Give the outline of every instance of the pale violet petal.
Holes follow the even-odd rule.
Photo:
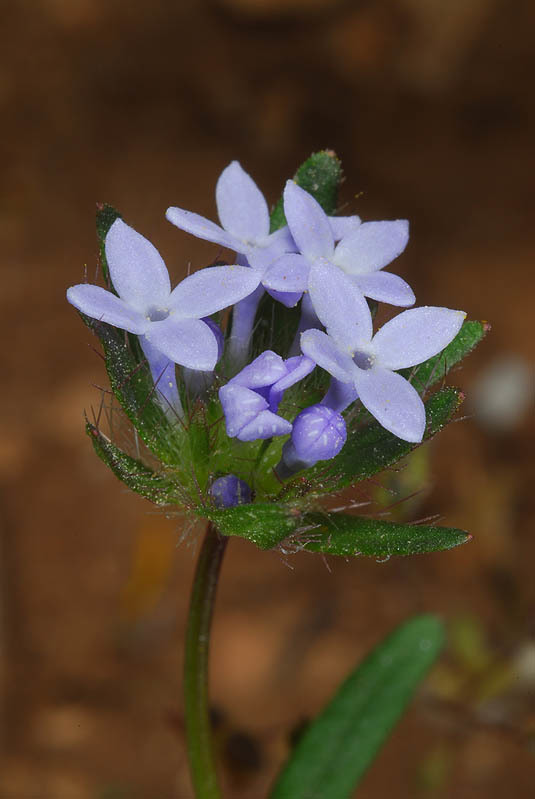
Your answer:
[[[135,334],[142,334],[150,324],[143,314],[131,307],[123,300],[101,287],[89,284],[79,284],[67,289],[67,300],[75,307],[85,315]]]
[[[299,254],[293,253],[288,253],[280,257],[265,273],[262,282],[265,287],[271,289],[278,291],[285,292],[301,293],[307,289],[308,285],[308,277],[310,269],[310,263],[306,258]]]
[[[399,374],[378,367],[367,370],[358,370],[354,380],[361,402],[383,427],[402,440],[413,442],[421,442],[424,433],[426,421],[424,404],[413,386]]]
[[[371,340],[373,329],[369,307],[360,289],[340,269],[320,258],[310,270],[309,281],[309,291],[314,311],[329,333],[336,341],[342,351],[350,353],[355,350],[358,345]]]
[[[267,239],[268,246],[275,248],[279,248],[281,253],[286,252],[297,252],[297,246],[287,225],[270,234]]]
[[[352,280],[359,288],[365,296],[378,301],[401,307],[407,307],[414,304],[416,298],[413,291],[407,282],[397,275],[383,271],[368,273],[369,274],[351,276]]]
[[[167,358],[161,351],[157,349],[147,340],[145,336],[141,336],[139,340],[144,354],[147,359],[158,397],[164,410],[169,411],[174,411],[178,416],[182,416],[182,407],[177,387],[175,363]]]
[[[246,387],[232,383],[228,383],[219,390],[219,396],[225,417],[227,436],[232,437],[237,436],[242,428],[254,420],[259,413],[268,408],[268,404],[266,400],[257,393]]]
[[[218,351],[218,345],[217,338],[207,324],[198,319],[175,319],[172,314],[166,320],[150,323],[145,335],[150,344],[176,363],[200,371],[212,371],[217,363]]]
[[[336,379],[332,378],[327,392],[320,404],[329,407],[340,414],[344,410],[358,398],[358,393],[353,383],[343,383]]]
[[[269,400],[270,410],[276,412],[281,401],[284,393],[287,389],[303,379],[314,370],[316,365],[314,361],[305,356],[295,356],[285,360],[285,369],[288,372],[274,383],[269,393]]]
[[[372,342],[377,364],[388,369],[400,369],[414,366],[437,354],[452,341],[459,331],[466,316],[464,312],[445,308],[424,306],[402,312],[384,325],[375,335]]]
[[[238,161],[233,161],[223,171],[218,180],[216,188],[216,200],[219,218],[224,229],[241,240],[250,242],[267,237],[269,233],[269,211],[265,198],[253,180],[243,169]]]
[[[313,259],[322,256],[329,258],[334,253],[334,239],[328,217],[314,197],[300,187],[294,181],[288,180],[284,192],[284,211],[293,238],[300,252],[308,258]]]
[[[285,435],[290,433],[292,429],[291,423],[268,410],[263,410],[250,422],[241,429],[237,436],[240,441],[251,441],[261,439],[267,439],[276,436]]]
[[[167,220],[179,228],[201,239],[214,243],[219,244],[223,247],[238,251],[240,243],[235,237],[228,233],[215,223],[205,218],[198,214],[176,207],[169,207],[166,212],[166,216]]]
[[[172,292],[168,302],[169,308],[173,310],[178,318],[201,318],[212,314],[247,297],[257,288],[260,278],[257,272],[249,267],[235,266],[221,266],[202,269],[185,278]]]
[[[170,292],[170,282],[168,272],[164,262],[156,248],[144,237],[118,218],[110,228],[105,240],[105,253],[113,286],[121,298],[135,309],[144,312],[152,306],[164,307]]]
[[[271,385],[281,378],[287,376],[287,369],[281,356],[268,349],[256,358],[229,381],[229,383],[248,387],[252,389]]]
[[[329,217],[329,221],[334,238],[335,241],[339,241],[353,232],[361,225],[361,220],[359,216],[354,215],[352,216],[342,216],[338,217],[334,216]]]
[[[277,301],[282,303],[285,307],[290,308],[295,307],[301,298],[302,293],[298,292],[280,292],[273,289],[267,289],[267,291],[271,297]]]
[[[357,275],[376,271],[381,269],[401,254],[407,245],[409,234],[408,222],[404,220],[396,220],[394,221],[380,221],[363,223],[354,231],[340,241],[337,245],[333,259],[336,264],[349,274]]]
[[[334,341],[324,332],[317,330],[308,330],[301,334],[301,346],[302,352],[319,366],[329,372],[332,376],[345,383],[353,382],[353,378],[357,368],[354,364],[350,355],[339,351]]]

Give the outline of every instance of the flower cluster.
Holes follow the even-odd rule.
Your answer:
[[[334,458],[346,442],[346,424],[341,412],[357,401],[386,429],[406,442],[421,442],[427,421],[421,396],[399,370],[417,366],[443,350],[457,336],[466,315],[461,311],[426,306],[402,311],[374,333],[370,300],[404,308],[415,304],[414,292],[402,278],[384,269],[402,253],[408,242],[408,223],[404,220],[362,222],[358,216],[329,216],[314,196],[292,180],[287,182],[283,195],[284,227],[271,231],[268,203],[252,179],[235,160],[221,173],[215,192],[220,225],[189,211],[174,207],[167,209],[167,219],[182,230],[234,252],[227,265],[204,268],[192,274],[172,289],[166,266],[153,245],[119,218],[111,225],[105,239],[105,253],[111,283],[109,290],[84,283],[70,288],[66,298],[85,315],[138,336],[162,407],[177,418],[183,417],[184,392],[177,384],[176,365],[182,367],[186,392],[207,390],[218,362],[222,364],[217,377],[227,436],[247,442],[288,435],[276,472],[281,480],[320,461]],[[260,301],[266,292],[288,309],[300,304],[300,317],[293,343],[285,354],[266,349],[248,363]],[[331,386],[320,401],[293,411],[289,402],[280,413],[284,392],[308,377],[317,365],[331,375]],[[221,505],[240,504],[248,495],[244,482],[236,478],[214,486],[211,496]],[[231,324],[225,334],[211,316],[233,305]]]

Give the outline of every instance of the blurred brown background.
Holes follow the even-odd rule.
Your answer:
[[[409,217],[412,241],[395,268],[413,285],[420,303],[460,307],[493,323],[492,335],[451,379],[476,399],[466,412],[477,416],[444,432],[412,470],[423,474],[427,492],[390,510],[391,518],[434,515],[474,533],[474,542],[453,552],[385,563],[263,553],[238,540],[229,547],[216,614],[213,656],[213,691],[227,795],[239,799],[261,799],[287,751],[290,732],[314,714],[357,660],[394,625],[414,612],[437,611],[449,621],[450,647],[357,793],[361,797],[531,797],[535,776],[534,434],[528,370],[533,362],[533,136],[534,5],[520,0],[159,0],[129,3],[110,0],[20,0],[3,5],[0,49],[2,306],[4,387],[0,420],[1,520],[1,799],[190,799],[183,744],[180,675],[187,598],[199,533],[128,493],[95,457],[83,431],[82,411],[97,402],[106,377],[90,336],[64,298],[64,289],[95,270],[94,202],[109,201],[160,248],[174,278],[213,259],[215,249],[171,228],[162,215],[171,203],[213,216],[217,174],[237,157],[274,202],[286,178],[312,150],[328,146],[339,152],[346,170],[342,207],[367,219]],[[386,506],[413,490],[411,471],[389,476]],[[375,484],[361,488],[357,497],[381,499]]]

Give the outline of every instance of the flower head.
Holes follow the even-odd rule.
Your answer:
[[[358,223],[354,221],[350,224],[342,219],[335,225],[336,218],[329,218],[316,200],[293,181],[288,181],[284,193],[284,209],[290,231],[299,251],[281,256],[264,277],[264,286],[279,291],[302,292],[308,289],[310,267],[320,258],[335,271],[340,270],[348,275],[364,296],[398,306],[408,306],[414,303],[415,297],[409,285],[398,276],[381,270],[404,251],[408,240],[408,222],[404,220]],[[336,244],[338,232],[341,240]]]
[[[268,350],[261,354],[220,389],[219,395],[225,416],[227,435],[243,441],[251,441],[291,433],[292,426],[288,421],[277,415],[278,407],[285,390],[302,379],[314,369],[315,363],[305,356],[298,356],[284,360],[277,354]]]
[[[394,370],[412,367],[437,354],[450,343],[459,331],[465,317],[465,312],[436,307],[422,307],[405,311],[388,322],[373,336],[371,313],[361,293],[346,275],[318,262],[311,269],[309,290],[317,315],[328,331],[308,330],[301,335],[302,351],[341,383],[352,384],[362,403],[381,425],[401,439],[412,442],[421,442],[425,429],[425,410],[422,400],[411,384]]]
[[[149,362],[153,376],[164,394],[171,377],[172,365],[176,363],[195,370],[209,371],[214,368],[218,358],[218,340],[212,329],[203,319],[248,295],[257,284],[248,267],[225,266],[203,269],[188,277],[172,290],[167,269],[159,253],[151,243],[118,218],[111,227],[105,241],[105,249],[111,280],[117,295],[98,286],[87,284],[79,284],[68,289],[67,298],[77,309],[88,316],[140,336],[140,343]],[[175,384],[171,396],[177,394]]]

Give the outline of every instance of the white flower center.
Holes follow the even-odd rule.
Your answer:
[[[162,321],[168,318],[169,314],[169,309],[153,306],[148,309],[146,313],[146,317],[149,321],[154,322]]]

